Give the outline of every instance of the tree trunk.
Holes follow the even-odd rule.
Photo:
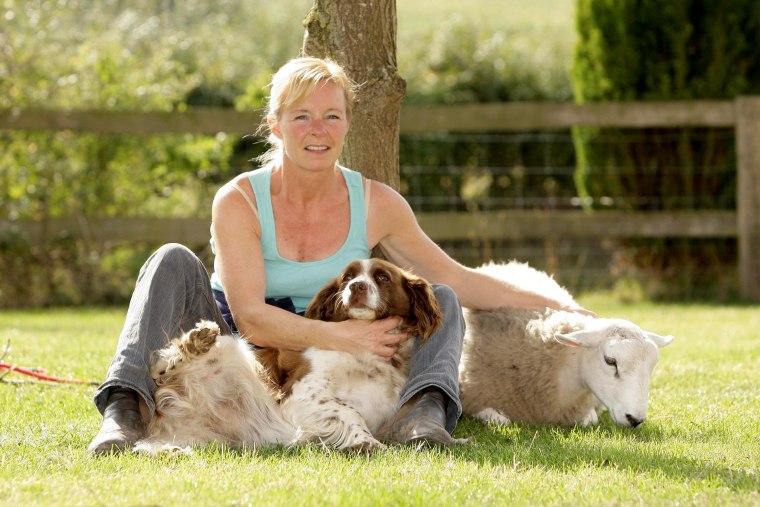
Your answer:
[[[359,2],[344,0],[315,0],[311,10],[304,22],[306,28],[303,45],[303,55],[331,59],[343,66],[350,78],[360,85],[354,110],[351,128],[344,147],[341,163],[362,173],[366,176],[388,184],[395,189],[399,189],[399,127],[401,103],[404,96],[406,83],[398,74],[396,55],[396,25],[397,21],[395,0],[366,0]]]

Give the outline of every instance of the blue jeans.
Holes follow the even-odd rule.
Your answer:
[[[152,395],[156,387],[149,370],[151,353],[166,346],[170,340],[193,328],[199,320],[215,321],[223,334],[230,334],[230,328],[223,317],[212,292],[208,275],[202,262],[187,248],[178,244],[166,244],[151,255],[141,269],[112,362],[108,370],[105,382],[95,392],[94,401],[99,411],[103,414],[110,389],[117,387],[131,388],[142,397],[151,418],[156,410]],[[448,286],[434,285],[434,293],[444,313],[443,326],[422,345],[416,342],[413,348],[409,379],[401,393],[400,406],[424,388],[437,387],[448,397],[446,429],[452,433],[463,410],[459,398],[458,367],[465,326],[459,299]]]

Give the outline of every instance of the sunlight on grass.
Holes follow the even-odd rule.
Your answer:
[[[637,504],[756,505],[760,502],[758,473],[760,397],[757,386],[760,346],[756,333],[760,318],[757,307],[641,303],[627,306],[601,294],[583,296],[582,303],[603,315],[626,318],[658,332],[675,334],[676,342],[661,351],[661,360],[653,374],[648,421],[636,432],[616,427],[605,414],[599,426],[569,428],[523,425],[487,425],[471,419],[462,419],[455,436],[473,436],[473,444],[452,450],[393,447],[369,457],[329,451],[315,445],[292,449],[231,449],[213,446],[195,451],[191,456],[148,458],[127,454],[91,460],[86,454],[86,446],[99,427],[100,417],[91,402],[94,386],[2,383],[0,387],[0,498],[9,505],[82,505],[105,504],[207,505],[263,503],[267,505],[434,505]],[[7,362],[44,367],[57,376],[101,380],[113,353],[125,310],[82,310],[0,311],[0,340],[12,339]]]

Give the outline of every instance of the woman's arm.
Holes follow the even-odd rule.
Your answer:
[[[241,336],[260,346],[299,350],[312,346],[324,349],[342,350],[352,352],[371,352],[389,359],[394,354],[398,343],[407,337],[406,333],[391,334],[386,332],[396,330],[400,321],[396,317],[373,322],[352,320],[339,323],[325,322],[308,319],[265,303],[266,285],[260,226],[256,217],[244,199],[229,183],[221,188],[215,197],[212,209],[212,217],[218,270],[233,317]],[[253,200],[249,184],[238,182]]]
[[[508,306],[535,309],[549,308],[567,310],[592,315],[594,313],[579,307],[565,307],[561,302],[537,293],[527,291],[509,283],[464,266],[450,257],[421,230],[411,208],[403,197],[388,186],[374,181],[368,221],[368,235],[372,246],[378,245],[389,259],[401,267],[409,269],[433,283],[441,283],[450,286],[457,294],[463,306],[475,309],[491,309]]]

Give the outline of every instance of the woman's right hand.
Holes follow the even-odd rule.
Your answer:
[[[398,317],[391,317],[379,320],[360,320],[352,319],[334,324],[338,330],[336,338],[335,349],[353,353],[369,352],[377,355],[388,361],[393,357],[399,346],[409,338],[408,332],[401,327],[402,319]]]

